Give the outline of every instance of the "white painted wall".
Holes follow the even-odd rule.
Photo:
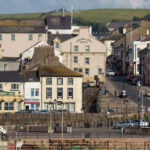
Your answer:
[[[135,75],[139,75],[138,67],[139,63],[138,51],[143,49],[146,48],[148,43],[150,43],[150,41],[132,41],[134,42],[129,42],[128,47],[129,45],[129,54],[128,59],[129,63],[134,63],[135,61],[135,65],[134,70],[135,68],[134,73]],[[132,50],[133,51],[130,50],[131,48]]]
[[[25,82],[24,85],[24,100],[25,106],[28,105],[29,107],[30,108],[31,108],[30,103],[39,103],[39,107],[40,106],[41,92],[41,86],[40,82]],[[38,89],[39,91],[39,96],[31,96],[31,89]]]

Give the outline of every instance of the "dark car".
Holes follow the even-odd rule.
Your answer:
[[[138,86],[138,84],[140,80],[140,79],[135,77],[132,81],[132,85],[137,86]]]
[[[136,77],[134,75],[131,75],[127,76],[127,81],[131,81]]]
[[[115,76],[120,76],[121,74],[121,72],[119,71],[115,71]]]

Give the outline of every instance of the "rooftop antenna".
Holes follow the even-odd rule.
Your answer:
[[[71,6],[71,26],[73,23],[73,3]]]

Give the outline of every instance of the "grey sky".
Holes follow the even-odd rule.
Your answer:
[[[78,10],[79,9],[85,9],[104,8],[150,8],[150,0],[0,0],[0,13],[19,13],[38,12],[45,12],[53,10],[62,8],[63,7],[70,11],[71,8],[72,3],[74,7],[74,9]]]

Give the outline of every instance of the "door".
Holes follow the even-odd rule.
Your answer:
[[[29,110],[29,106],[27,104],[25,107],[26,110]]]

